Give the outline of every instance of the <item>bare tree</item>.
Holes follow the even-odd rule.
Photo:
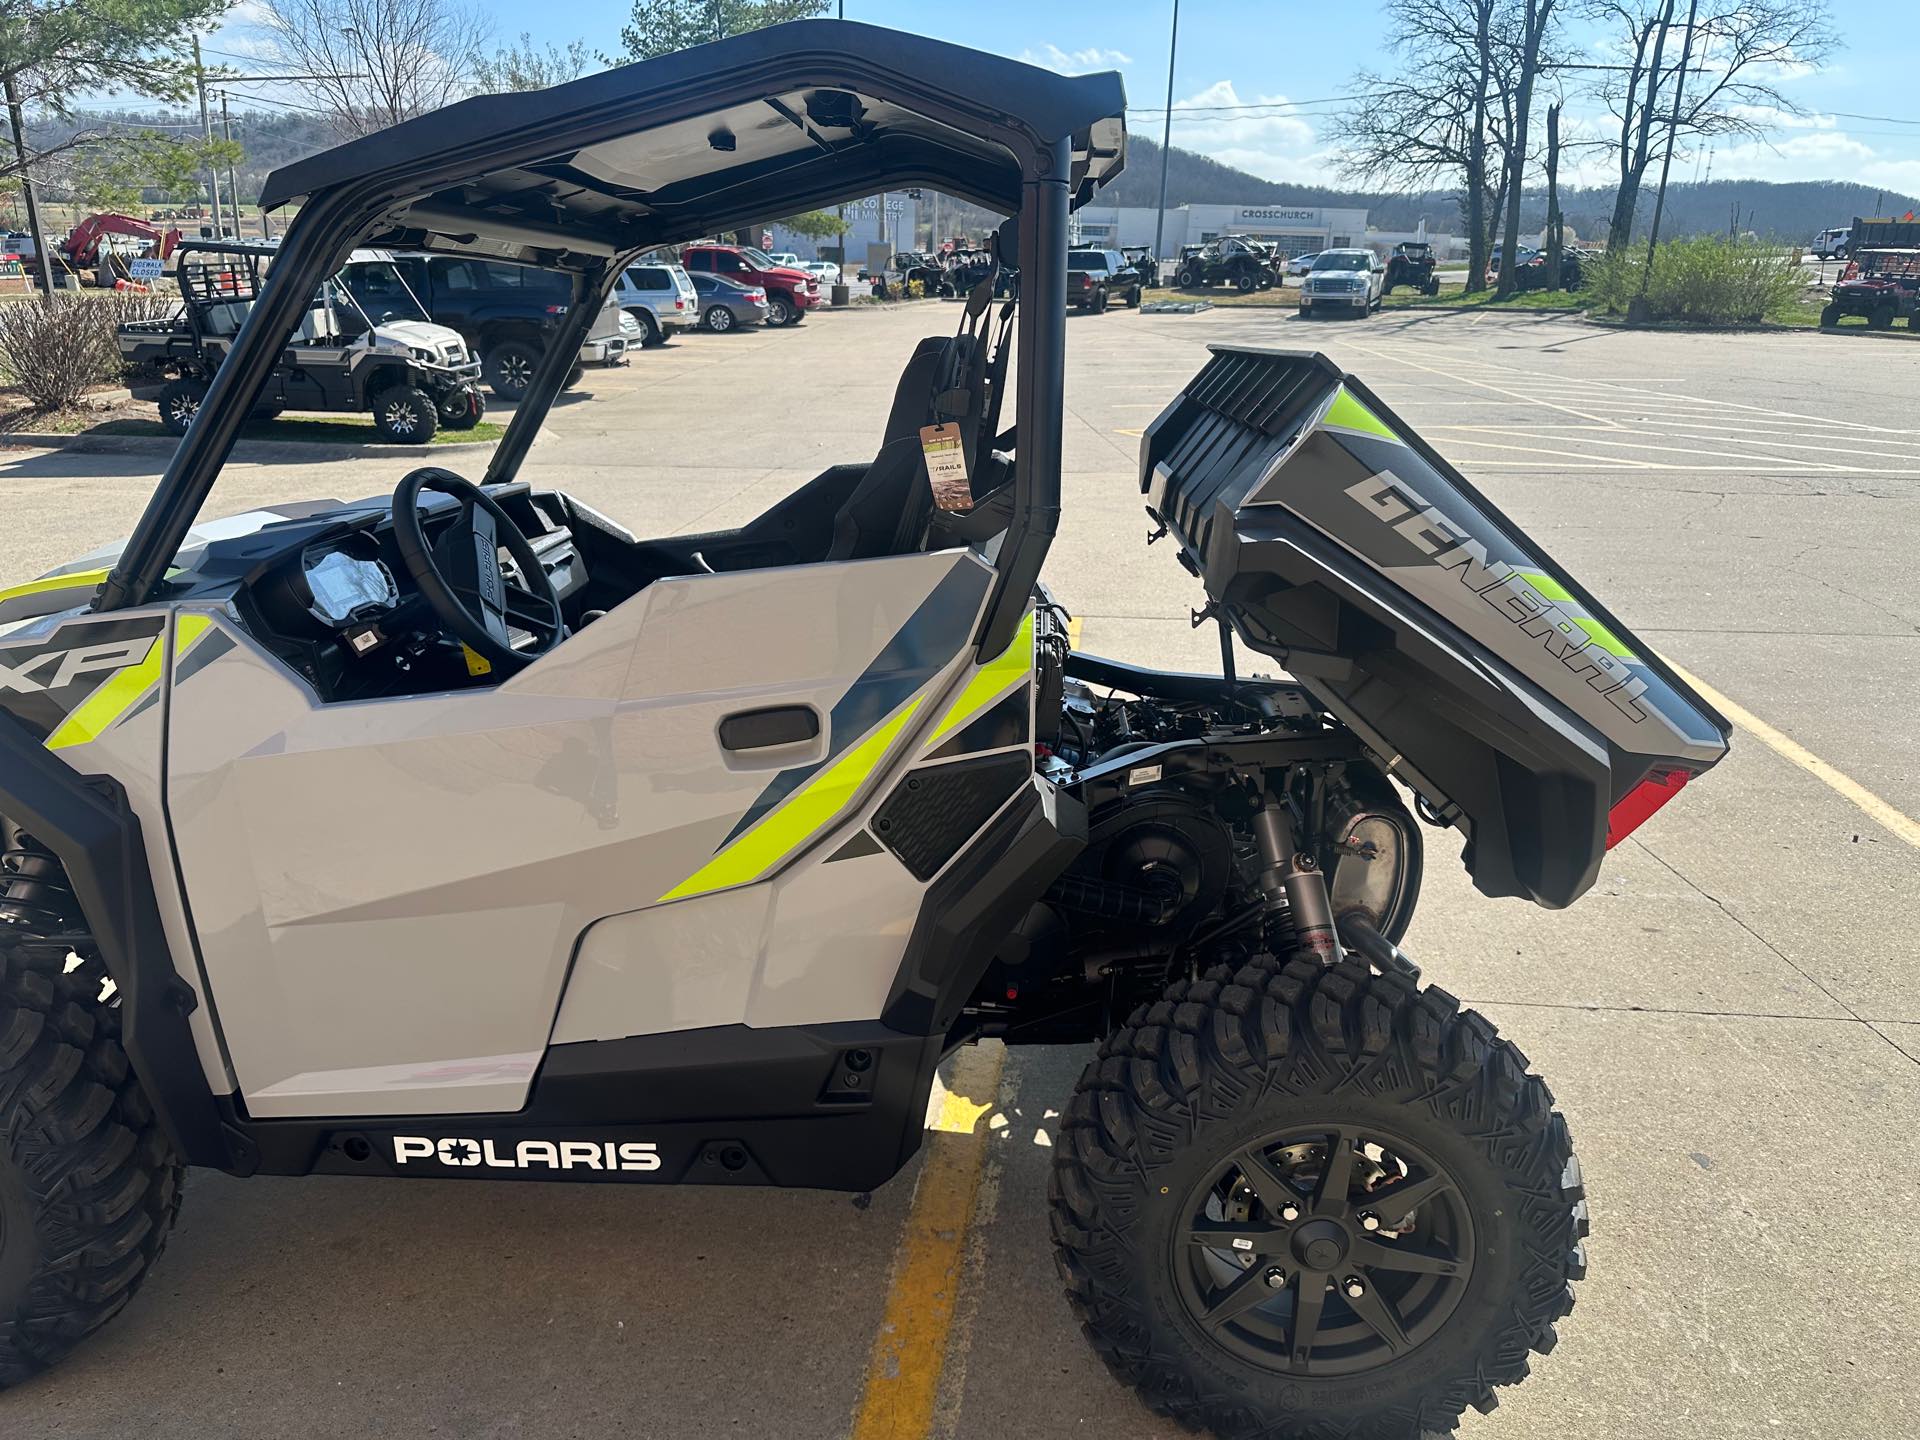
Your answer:
[[[467,94],[491,31],[483,15],[460,0],[266,0],[264,26],[282,65],[311,76],[309,93],[320,101],[344,137],[369,134],[443,106]]]
[[[1507,196],[1501,260],[1495,293],[1503,298],[1517,287],[1518,244],[1521,202],[1528,159],[1529,131],[1534,88],[1545,62],[1549,59],[1550,39],[1556,16],[1556,0],[1520,0],[1520,28],[1514,49],[1511,141],[1507,147],[1505,188]]]
[[[1423,0],[1389,0],[1384,24],[1404,65],[1394,75],[1358,74],[1348,88],[1357,98],[1337,121],[1343,136],[1342,169],[1357,180],[1400,187],[1453,183],[1460,187],[1464,222],[1469,242],[1468,290],[1479,289],[1487,263],[1489,181],[1496,159],[1504,172],[1500,124],[1488,108],[1506,88],[1506,56],[1500,38],[1505,0],[1467,0],[1459,7],[1434,6]]]
[[[481,94],[544,89],[578,78],[594,65],[594,55],[584,41],[575,40],[563,47],[549,43],[543,47],[536,45],[529,33],[522,32],[517,42],[500,48],[493,55],[480,57],[475,63],[475,84]]]
[[[1547,190],[1546,262],[1548,272],[1547,289],[1558,292],[1562,287],[1563,247],[1563,225],[1559,199],[1558,174],[1561,152],[1560,119],[1564,105],[1564,99],[1556,99],[1546,111],[1547,141],[1545,174]]]
[[[1838,43],[1823,0],[1702,0],[1692,28],[1691,62],[1681,60],[1686,12],[1675,0],[1591,0],[1590,15],[1611,31],[1614,69],[1601,71],[1594,92],[1618,122],[1616,153],[1619,181],[1608,237],[1609,250],[1624,247],[1630,240],[1641,187],[1649,167],[1668,142],[1681,149],[1698,140],[1727,137],[1758,139],[1768,134],[1779,117],[1802,111],[1781,87],[1786,77],[1823,62]],[[1683,91],[1684,102],[1676,107],[1676,93]]]

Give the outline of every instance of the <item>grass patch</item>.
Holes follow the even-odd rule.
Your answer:
[[[1547,291],[1543,290],[1517,292],[1503,299],[1494,299],[1494,291],[1488,290],[1468,294],[1461,291],[1443,291],[1437,296],[1425,296],[1416,292],[1396,290],[1393,295],[1385,297],[1385,306],[1478,310],[1579,312],[1587,306],[1584,297],[1577,293]]]
[[[375,430],[370,417],[284,417],[252,422],[242,428],[240,438],[260,441],[322,443],[357,445],[384,443]],[[99,424],[86,424],[88,417],[82,413],[73,417],[80,422],[70,429],[55,425],[48,427],[57,433],[117,436],[172,438],[157,419],[118,419]],[[439,429],[428,445],[489,443],[499,440],[504,435],[506,426],[484,420],[469,430]],[[42,417],[52,422],[62,417]]]

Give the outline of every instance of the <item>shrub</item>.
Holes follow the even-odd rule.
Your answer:
[[[1776,249],[1749,241],[1701,237],[1664,242],[1656,248],[1650,274],[1646,272],[1646,250],[1636,245],[1610,253],[1587,268],[1585,289],[1592,309],[1606,314],[1623,314],[1644,286],[1649,318],[1712,324],[1758,323],[1781,317],[1798,303],[1803,286],[1797,267]]]
[[[119,379],[123,375],[115,328],[126,321],[167,316],[178,302],[164,295],[108,291],[78,295],[57,293],[48,304],[33,296],[0,302],[0,378],[17,388],[38,411],[56,411],[75,405],[91,386]]]
[[[94,306],[85,300],[57,295],[49,304],[28,297],[0,305],[0,371],[39,410],[57,410],[73,405],[102,375]]]

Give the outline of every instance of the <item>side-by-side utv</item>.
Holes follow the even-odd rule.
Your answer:
[[[480,365],[457,332],[432,322],[386,254],[366,253],[352,257],[360,276],[386,277],[380,313],[370,315],[354,288],[328,276],[317,286],[295,332],[285,337],[283,356],[255,393],[254,414],[269,418],[284,410],[368,414],[383,441],[424,445],[440,429],[472,429],[485,409],[477,387]],[[176,269],[182,304],[172,316],[120,325],[117,336],[122,362],[139,375],[130,393],[156,402],[162,423],[173,435],[184,435],[197,417],[214,375],[225,361],[281,253],[278,246],[238,240],[182,244]]]
[[[1139,484],[1156,526],[1222,635],[1222,674],[1167,673],[1070,649],[1064,604],[1040,580],[1060,515],[1068,216],[1122,171],[1126,98],[1117,75],[1069,77],[902,33],[821,20],[780,26],[537,91],[468,101],[276,171],[263,203],[300,203],[277,262],[131,538],[0,596],[0,1385],[40,1372],[126,1304],[166,1243],[186,1165],[236,1174],[873,1188],[915,1154],[936,1065],[977,1040],[1098,1046],[1059,1121],[1051,1203],[1055,1262],[1097,1352],[1155,1408],[1224,1435],[1414,1438],[1521,1378],[1571,1305],[1588,1213],[1566,1126],[1520,1051],[1420,975],[1401,947],[1421,886],[1424,826],[1454,832],[1481,892],[1560,908],[1591,887],[1609,850],[1726,753],[1728,727],[1669,668],[1358,380],[1316,354],[1220,346],[1142,435]],[[737,530],[647,535],[519,472],[603,297],[636,254],[911,182],[1011,216],[994,248],[1022,276],[1017,306],[992,305],[987,280],[905,362],[876,452],[828,468]],[[391,496],[293,502],[197,524],[241,427],[322,282],[354,244],[488,256],[565,273],[575,301],[483,475],[397,467]],[[1271,658],[1287,679],[1238,673],[1229,639]]]

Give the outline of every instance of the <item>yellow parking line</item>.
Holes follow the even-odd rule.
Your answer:
[[[1763,720],[1748,711],[1667,657],[1667,666],[1725,716],[1795,766],[1807,771],[1866,814],[1869,818],[1915,848],[1920,848],[1920,822],[1913,819]]]
[[[1067,634],[1069,649],[1076,651],[1080,649],[1080,644],[1083,627],[1083,619],[1078,616],[1071,616],[1067,623]]]
[[[989,1139],[986,1117],[994,1110],[1005,1053],[1003,1046],[992,1044],[965,1049],[954,1061],[951,1083],[925,1143],[927,1151],[895,1260],[885,1312],[871,1351],[862,1397],[854,1417],[850,1440],[923,1440],[931,1427],[972,1217]]]

